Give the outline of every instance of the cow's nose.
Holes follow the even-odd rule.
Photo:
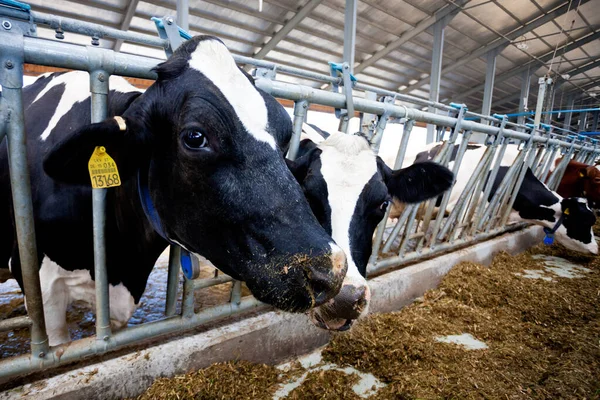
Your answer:
[[[332,252],[325,263],[317,262],[305,266],[305,270],[306,279],[313,297],[313,307],[318,306],[337,295],[342,285],[347,269],[347,262],[345,254],[341,248],[334,244],[331,244]]]
[[[335,299],[335,313],[336,317],[351,320],[355,320],[361,315],[368,305],[369,291],[368,286],[344,285]]]

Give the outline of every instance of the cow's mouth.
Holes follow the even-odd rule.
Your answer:
[[[319,328],[331,331],[336,331],[340,332],[349,330],[355,320],[351,319],[338,318],[325,321],[319,312],[311,312],[310,317],[313,323]]]

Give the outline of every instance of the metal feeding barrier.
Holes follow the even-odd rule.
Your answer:
[[[98,25],[31,11],[26,5],[11,1],[11,6],[0,7],[0,83],[2,90],[0,101],[0,139],[7,135],[15,221],[28,315],[0,321],[0,332],[29,327],[31,338],[31,353],[0,360],[0,381],[5,382],[10,378],[78,361],[166,334],[187,330],[222,318],[268,307],[252,297],[242,297],[241,284],[222,274],[206,279],[199,279],[199,261],[174,245],[170,252],[165,312],[163,319],[113,332],[110,327],[104,230],[107,189],[93,189],[93,215],[96,298],[96,335],[51,348],[46,333],[40,287],[29,174],[27,163],[22,90],[24,63],[87,71],[90,77],[91,105],[91,123],[107,118],[107,99],[110,75],[155,79],[157,75],[151,70],[161,59],[125,54],[98,47],[99,38],[113,38],[164,49],[168,57],[188,36],[169,17],[154,19],[160,37],[122,31]],[[450,250],[514,229],[506,225],[511,206],[524,175],[525,166],[529,166],[553,188],[557,186],[568,160],[573,157],[582,162],[594,161],[600,152],[596,140],[554,132],[552,127],[542,129],[509,123],[506,117],[483,115],[469,112],[464,105],[447,105],[362,84],[352,79],[341,65],[341,76],[320,74],[241,56],[234,56],[236,63],[255,66],[256,86],[276,97],[294,101],[293,134],[289,157],[293,159],[297,153],[303,122],[310,104],[319,104],[370,115],[372,123],[364,127],[377,150],[387,122],[404,122],[404,131],[395,164],[396,169],[403,163],[414,122],[435,123],[439,140],[449,131],[449,136],[436,160],[448,166],[453,146],[460,143],[453,169],[457,172],[472,132],[487,135],[487,149],[454,209],[446,217],[443,211],[449,200],[449,193],[443,196],[438,214],[434,217],[435,200],[419,206],[407,206],[395,224],[388,221],[389,210],[377,230],[369,267],[370,273],[378,273],[423,257]],[[229,302],[194,312],[194,291],[229,282],[233,283]],[[499,159],[509,145],[521,145],[520,153],[490,202],[484,201],[490,192],[492,179],[486,180],[488,170],[493,178],[498,173]],[[56,30],[58,38],[63,38],[66,31],[92,37],[90,47],[36,38],[37,25],[44,25]],[[279,73],[345,88],[343,92],[322,90],[276,80]],[[184,269],[184,277],[181,312],[176,307],[180,268]],[[395,104],[398,100],[421,106],[430,106],[442,113],[428,112]],[[550,174],[551,162],[559,152],[566,157]],[[480,119],[482,123],[471,121],[467,117]],[[357,91],[364,92],[364,97],[355,96]],[[426,209],[417,218],[419,207]]]

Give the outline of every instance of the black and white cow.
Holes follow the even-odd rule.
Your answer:
[[[90,124],[89,78],[87,73],[76,72],[43,76],[23,90],[38,255],[46,324],[52,346],[69,340],[65,314],[68,304],[75,300],[94,302],[91,190],[87,164],[95,146],[104,146],[117,163],[123,184],[107,192],[106,243],[111,319],[114,326],[122,326],[127,322],[139,301],[154,263],[170,241],[209,259],[220,269],[236,279],[243,280],[258,299],[287,311],[302,312],[326,302],[338,293],[347,269],[345,255],[316,220],[296,180],[287,167],[275,140],[284,142],[291,134],[291,122],[285,111],[274,98],[257,89],[249,78],[237,66],[225,45],[215,37],[199,36],[183,44],[170,59],[156,68],[158,80],[142,94],[120,78],[111,78],[108,109],[110,118],[100,123]],[[0,264],[9,266],[22,288],[21,270],[15,239],[7,161],[7,146],[5,140],[0,147],[0,225],[2,239],[0,246]]]
[[[373,234],[393,197],[405,203],[416,203],[439,195],[449,188],[453,179],[452,173],[446,168],[432,162],[424,163],[395,171],[386,166],[381,159],[374,154],[367,139],[363,136],[335,133],[329,134],[314,126],[303,124],[303,135],[297,159],[287,163],[301,185],[312,209],[320,223],[345,252],[348,260],[348,271],[342,288],[336,297],[317,309],[311,310],[311,315],[316,323],[327,329],[340,330],[348,329],[353,321],[367,312],[370,293],[365,277],[368,260],[371,254]],[[356,301],[357,296],[362,300]]]
[[[525,221],[540,225],[549,231],[554,230],[554,234],[557,241],[566,247],[572,250],[585,253],[598,254],[598,245],[594,238],[592,227],[595,222],[595,216],[588,206],[586,199],[577,197],[563,198],[536,178],[532,171],[528,168],[513,207],[514,211],[511,215],[511,222]],[[469,143],[465,153],[450,196],[447,210],[452,210],[486,149],[484,145]],[[513,163],[519,152],[517,146],[509,145],[506,150],[488,200],[493,196],[509,168]],[[412,156],[406,156],[402,166],[432,160],[441,148],[441,143],[431,143]],[[455,145],[449,166],[452,170],[459,145]]]

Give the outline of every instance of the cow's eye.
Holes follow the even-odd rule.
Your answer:
[[[186,147],[193,150],[207,148],[208,146],[208,140],[204,134],[198,131],[189,131],[183,134],[183,140]]]
[[[382,211],[386,211],[391,202],[390,200],[388,200],[384,201],[380,206],[379,209]]]

